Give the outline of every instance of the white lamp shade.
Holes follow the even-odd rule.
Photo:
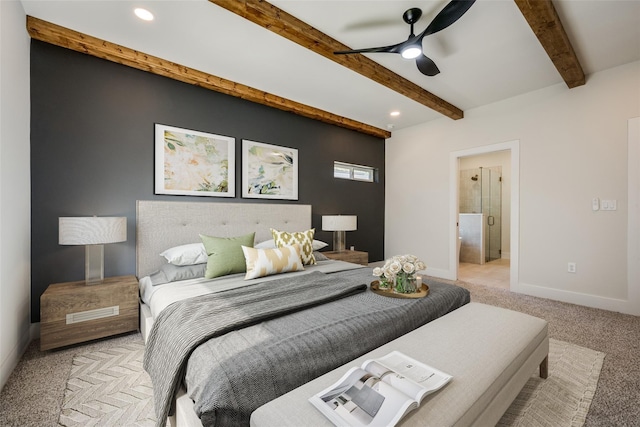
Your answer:
[[[59,217],[59,244],[64,245],[89,245],[113,243],[126,241],[126,217]]]
[[[322,218],[322,230],[327,231],[353,231],[357,230],[357,215],[323,215]]]

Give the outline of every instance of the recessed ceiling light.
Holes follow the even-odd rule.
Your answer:
[[[149,11],[145,9],[141,8],[137,8],[133,11],[135,12],[136,16],[143,20],[148,21],[150,21],[154,19],[154,18],[153,14]]]
[[[400,115],[400,112],[398,111],[392,111],[391,113],[390,111],[390,116],[391,116],[395,117]]]

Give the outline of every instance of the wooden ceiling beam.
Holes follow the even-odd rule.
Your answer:
[[[211,2],[281,36],[360,74],[452,119],[460,119],[464,116],[463,111],[412,82],[394,73],[372,60],[361,54],[341,55],[334,55],[335,51],[352,49],[266,1],[260,0],[208,0]]]
[[[392,135],[389,131],[350,119],[303,104],[238,83],[178,64],[91,36],[32,17],[27,15],[27,29],[31,38],[124,65],[134,68],[222,93],[317,120],[385,139]]]
[[[551,0],[514,0],[523,15],[531,28],[569,88],[573,88],[585,84],[585,77],[584,72],[571,44],[566,33],[555,8]]]

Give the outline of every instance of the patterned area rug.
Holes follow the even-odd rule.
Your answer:
[[[605,354],[600,352],[558,340],[550,339],[549,364],[549,374],[547,379],[541,379],[537,372],[528,380],[523,389],[501,419],[497,426],[549,426],[578,427],[583,426],[596,389]]]
[[[86,353],[74,356],[70,376],[67,381],[62,408],[58,423],[63,426],[155,426],[151,380],[142,367],[144,343],[122,345],[105,350]]]
[[[70,376],[67,382],[62,411],[59,418],[59,426],[153,426],[155,422],[150,378],[142,368],[144,345],[140,343],[117,346],[110,349],[82,354],[74,357]],[[605,354],[562,341],[550,339],[549,376],[546,380],[540,379],[537,372],[533,374],[521,392],[500,421],[499,426],[579,427],[583,425],[597,386],[598,380]]]

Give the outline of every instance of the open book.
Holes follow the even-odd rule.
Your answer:
[[[336,383],[310,398],[309,401],[337,426],[363,426],[372,427],[393,426],[409,412],[417,407],[425,396],[441,388],[451,380],[452,376],[417,361],[397,351],[393,351],[384,357],[365,361],[362,366],[352,368]]]

